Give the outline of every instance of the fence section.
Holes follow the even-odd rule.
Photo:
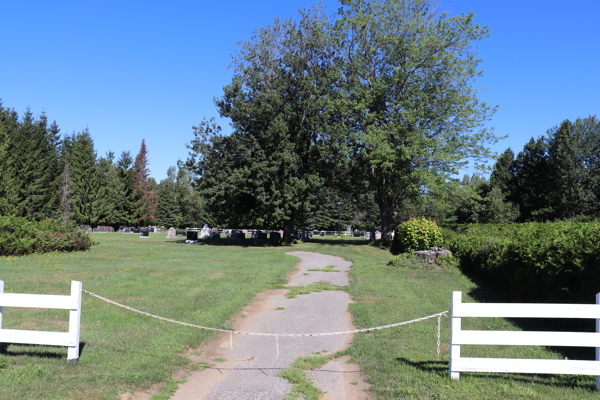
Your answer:
[[[0,280],[0,343],[37,344],[41,345],[64,346],[68,347],[67,361],[72,363],[76,362],[79,357],[80,329],[83,283],[76,281],[71,282],[71,295],[51,295],[29,294],[4,293],[4,282]],[[2,329],[4,313],[4,307],[14,307],[60,309],[69,310],[69,332],[57,332],[22,330],[6,329]]]
[[[600,390],[600,292],[596,297],[596,304],[512,304],[462,303],[460,290],[452,293],[451,317],[449,319],[449,376],[458,381],[460,372],[482,372],[592,375],[597,376],[597,389]],[[526,345],[551,346],[596,347],[596,361],[566,360],[482,358],[466,358],[460,356],[460,345]],[[596,333],[586,332],[544,332],[522,331],[482,331],[461,329],[461,319],[467,317],[537,318],[596,319]]]

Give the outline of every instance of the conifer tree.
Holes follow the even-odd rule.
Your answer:
[[[94,212],[94,203],[97,198],[98,190],[98,182],[96,178],[96,167],[97,157],[92,138],[87,129],[68,138],[68,144],[67,151],[72,183],[71,188],[71,203],[70,201],[71,214],[70,218],[80,224],[93,225],[97,225],[97,217]]]
[[[145,139],[142,139],[140,149],[134,164],[135,170],[134,188],[137,202],[137,218],[142,226],[149,226],[157,221],[156,215],[155,215],[157,203],[156,191],[153,190],[152,183],[149,179],[149,175],[150,171],[148,167],[149,164],[147,155],[148,151],[145,143]]]

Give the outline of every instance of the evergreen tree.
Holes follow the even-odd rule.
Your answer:
[[[98,193],[98,188],[97,171],[96,167],[97,157],[92,138],[87,128],[83,131],[75,134],[69,137],[66,142],[67,147],[65,148],[70,170],[71,182],[71,199],[70,204],[71,214],[70,219],[75,221],[79,224],[93,225],[97,225],[97,216],[94,211],[94,203],[97,199]]]
[[[139,225],[139,221],[136,217],[137,213],[135,186],[135,170],[133,167],[133,159],[129,151],[123,151],[120,157],[117,161],[117,173],[119,181],[120,194],[117,208],[118,208],[122,217],[120,223],[126,226]]]
[[[142,139],[139,152],[136,158],[134,166],[135,170],[134,190],[137,202],[137,214],[136,216],[141,226],[147,226],[151,225],[157,221],[155,214],[157,202],[156,192],[153,188],[152,181],[149,180],[149,175],[150,171],[148,167],[149,163],[147,154],[148,152],[144,139]]]
[[[117,166],[113,164],[114,154],[109,151],[106,156],[99,159],[97,165],[96,178],[98,182],[98,191],[94,205],[94,218],[99,225],[107,225],[118,229],[119,225],[124,221],[122,211],[119,206],[120,200],[122,196],[122,185],[118,173]]]

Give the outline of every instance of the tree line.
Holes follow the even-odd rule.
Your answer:
[[[112,150],[102,157],[98,157],[91,134],[87,129],[61,137],[59,126],[56,122],[49,123],[48,117],[43,113],[37,118],[28,110],[20,117],[14,109],[5,108],[0,100],[0,211],[0,215],[13,215],[31,220],[60,219],[83,225],[128,226],[143,226],[158,225],[182,227],[199,225],[211,222],[204,210],[204,203],[198,192],[193,190],[187,172],[181,167],[177,172],[174,166],[168,170],[168,177],[159,184],[149,176],[148,149],[143,139],[138,153],[134,160],[130,151],[123,151],[117,160]]]
[[[459,185],[449,186],[431,196],[432,215],[436,215],[442,220],[461,223],[471,222],[500,223],[562,220],[567,219],[590,220],[600,218],[600,122],[595,115],[584,118],[579,118],[574,122],[567,120],[548,130],[545,136],[531,139],[517,155],[509,148],[498,157],[494,166],[489,180],[480,175],[466,176]]]

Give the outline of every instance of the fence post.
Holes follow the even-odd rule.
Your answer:
[[[68,352],[67,361],[70,363],[76,363],[79,357],[80,333],[80,328],[82,305],[82,294],[83,286],[82,282],[76,281],[71,281],[71,296],[75,302],[76,308],[69,311],[69,335],[71,342],[74,345],[68,347]]]
[[[596,376],[596,391],[600,391],[600,376]],[[600,333],[600,319],[596,319],[596,333]],[[596,361],[600,361],[600,347],[596,347]],[[596,304],[600,304],[600,293],[596,293]]]
[[[0,331],[3,327],[3,306],[0,306]],[[4,293],[4,281],[0,280],[0,293]],[[0,343],[0,347],[2,344],[3,343]]]
[[[460,358],[460,345],[453,345],[453,338],[454,332],[457,332],[461,330],[461,317],[454,317],[454,311],[457,305],[461,303],[461,299],[462,291],[452,291],[452,303],[450,312],[449,325],[449,377],[453,380],[459,380],[460,375],[459,372],[453,372],[453,363],[456,359]]]

